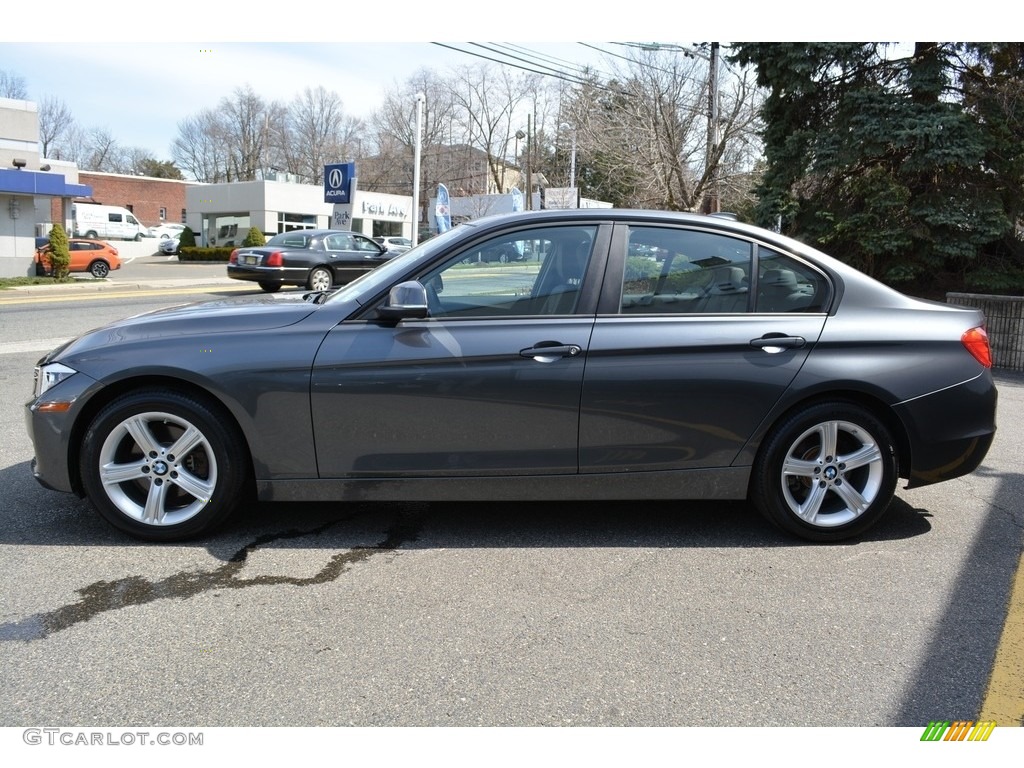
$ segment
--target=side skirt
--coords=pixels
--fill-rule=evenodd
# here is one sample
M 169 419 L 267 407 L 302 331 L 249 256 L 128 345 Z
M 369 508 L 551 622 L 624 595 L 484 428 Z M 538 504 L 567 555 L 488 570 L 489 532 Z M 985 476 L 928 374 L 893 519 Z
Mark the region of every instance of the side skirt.
M 660 472 L 639 472 L 571 475 L 466 477 L 458 478 L 385 478 L 355 479 L 261 480 L 257 482 L 258 499 L 262 501 L 501 501 L 546 500 L 704 499 L 737 500 L 746 498 L 751 467 L 730 467 L 726 468 Z

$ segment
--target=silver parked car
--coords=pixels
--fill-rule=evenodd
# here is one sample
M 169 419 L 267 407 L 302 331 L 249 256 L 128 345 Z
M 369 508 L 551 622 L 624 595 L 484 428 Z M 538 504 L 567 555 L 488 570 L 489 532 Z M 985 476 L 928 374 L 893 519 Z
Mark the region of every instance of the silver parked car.
M 180 233 L 171 237 L 164 238 L 159 241 L 158 249 L 162 254 L 173 255 L 180 253 Z
M 509 214 L 465 223 L 375 268 L 333 293 L 235 299 L 174 308 L 124 320 L 76 338 L 40 359 L 26 421 L 36 450 L 31 471 L 48 488 L 87 496 L 104 519 L 136 537 L 161 541 L 205 534 L 243 508 L 248 488 L 261 500 L 749 499 L 768 519 L 792 534 L 813 541 L 836 541 L 861 534 L 882 519 L 901 477 L 910 488 L 955 478 L 978 468 L 994 438 L 996 397 L 982 313 L 910 298 L 795 240 L 726 219 L 678 213 L 596 209 Z M 466 261 L 481 251 L 531 254 L 528 260 L 476 266 Z
M 379 236 L 373 238 L 375 242 L 381 245 L 388 251 L 395 253 L 401 253 L 412 249 L 412 243 L 409 238 L 394 236 Z

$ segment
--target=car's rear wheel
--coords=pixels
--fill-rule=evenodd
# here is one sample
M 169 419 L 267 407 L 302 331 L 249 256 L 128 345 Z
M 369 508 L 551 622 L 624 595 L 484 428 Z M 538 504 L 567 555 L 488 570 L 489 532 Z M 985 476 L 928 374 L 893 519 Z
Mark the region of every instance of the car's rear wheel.
M 264 291 L 269 293 L 273 293 L 279 291 L 283 285 L 281 283 L 266 281 L 259 281 L 258 286 Z
M 310 271 L 307 281 L 307 288 L 312 291 L 325 291 L 330 289 L 333 283 L 331 271 L 324 267 L 315 267 Z
M 139 538 L 155 541 L 172 541 L 206 533 L 226 519 L 237 506 L 247 479 L 246 453 L 242 441 L 218 407 L 203 397 L 160 389 L 145 389 L 118 397 L 101 410 L 92 421 L 84 437 L 80 468 L 85 492 L 100 514 L 115 527 Z
M 96 239 L 97 237 L 97 232 L 92 230 L 85 232 L 84 238 L 89 239 Z
M 894 493 L 898 472 L 894 441 L 887 427 L 871 412 L 857 404 L 837 401 L 814 405 L 787 418 L 770 433 L 754 466 L 751 484 L 751 500 L 767 518 L 784 530 L 811 541 L 837 541 L 860 534 L 876 523 L 887 510 Z
M 137 242 L 142 240 L 143 237 L 141 233 L 136 233 L 136 234 L 133 239 Z
M 100 279 L 106 278 L 109 274 L 110 270 L 109 265 L 104 260 L 96 260 L 90 264 L 89 269 L 90 274 L 95 278 Z

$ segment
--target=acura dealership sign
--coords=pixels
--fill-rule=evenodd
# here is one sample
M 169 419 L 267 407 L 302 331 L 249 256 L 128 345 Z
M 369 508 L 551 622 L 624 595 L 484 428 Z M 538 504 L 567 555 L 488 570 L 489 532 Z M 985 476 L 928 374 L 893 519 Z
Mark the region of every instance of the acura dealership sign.
M 349 204 L 353 202 L 353 198 L 355 174 L 355 162 L 324 165 L 324 201 L 328 203 L 343 204 Z

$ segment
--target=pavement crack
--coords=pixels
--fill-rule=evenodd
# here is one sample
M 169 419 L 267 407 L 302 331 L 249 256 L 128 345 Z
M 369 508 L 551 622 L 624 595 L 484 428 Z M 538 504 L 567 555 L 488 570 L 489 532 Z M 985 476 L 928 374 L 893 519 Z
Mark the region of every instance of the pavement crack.
M 397 550 L 400 546 L 417 538 L 422 524 L 418 519 L 400 518 L 386 532 L 383 540 L 368 546 L 355 546 L 335 554 L 319 572 L 309 577 L 266 575 L 249 578 L 238 577 L 251 553 L 269 544 L 302 537 L 319 536 L 337 523 L 333 522 L 308 530 L 291 529 L 286 531 L 261 535 L 237 551 L 227 562 L 211 571 L 192 571 L 180 572 L 162 579 L 150 580 L 140 576 L 130 576 L 112 581 L 99 581 L 77 590 L 80 600 L 52 610 L 35 614 L 19 621 L 0 624 L 0 641 L 28 641 L 39 640 L 107 612 L 166 599 L 186 599 L 214 590 L 283 585 L 302 587 L 323 584 L 337 579 L 354 564 L 364 561 L 377 554 Z

